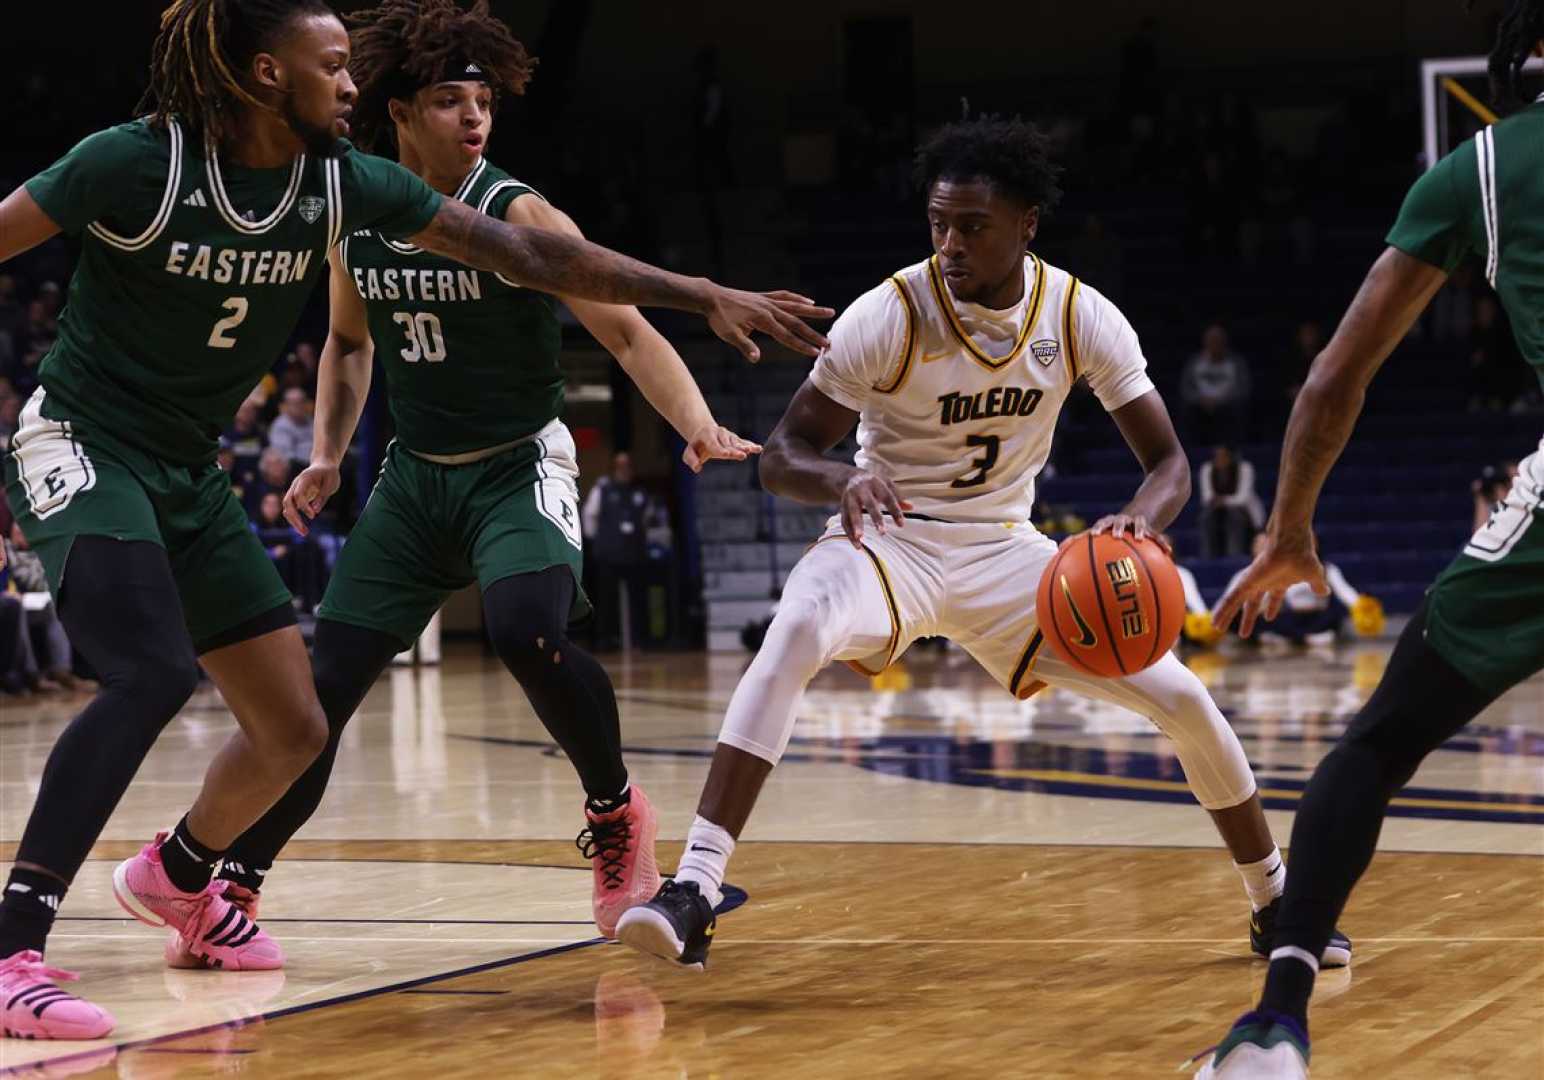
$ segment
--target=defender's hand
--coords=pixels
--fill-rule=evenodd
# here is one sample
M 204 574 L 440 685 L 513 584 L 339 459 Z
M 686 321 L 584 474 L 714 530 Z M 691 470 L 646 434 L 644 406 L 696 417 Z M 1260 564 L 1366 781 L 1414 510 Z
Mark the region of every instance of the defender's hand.
M 1240 636 L 1249 637 L 1262 613 L 1267 621 L 1274 620 L 1279 613 L 1286 589 L 1294 584 L 1306 581 L 1317 595 L 1328 595 L 1329 589 L 1311 532 L 1287 536 L 1268 535 L 1265 547 L 1244 572 L 1238 581 L 1222 598 L 1214 610 L 1213 621 L 1217 630 L 1226 631 L 1236 615 L 1242 614 L 1239 629 Z
M 889 511 L 898 527 L 904 527 L 904 512 L 912 508 L 912 504 L 902 499 L 893 483 L 889 480 L 870 473 L 860 471 L 847 481 L 841 497 L 841 518 L 844 531 L 855 548 L 862 548 L 863 524 L 864 514 L 869 515 L 880 535 L 885 532 L 885 512 Z
M 730 289 L 710 283 L 710 301 L 704 312 L 714 333 L 723 340 L 734 346 L 753 363 L 760 360 L 760 350 L 751 339 L 752 332 L 764 333 L 794 351 L 813 357 L 829 344 L 826 338 L 807 324 L 803 319 L 829 319 L 835 314 L 833 309 L 818 306 L 811 299 L 783 290 L 759 293 Z
M 695 473 L 700 472 L 704 464 L 710 460 L 741 461 L 753 454 L 759 454 L 762 449 L 761 445 L 742 438 L 732 431 L 715 423 L 709 423 L 693 433 L 682 455 L 683 462 Z
M 303 536 L 308 535 L 308 522 L 319 514 L 331 496 L 337 492 L 341 483 L 340 469 L 336 466 L 312 464 L 300 473 L 292 482 L 283 499 L 283 517 Z

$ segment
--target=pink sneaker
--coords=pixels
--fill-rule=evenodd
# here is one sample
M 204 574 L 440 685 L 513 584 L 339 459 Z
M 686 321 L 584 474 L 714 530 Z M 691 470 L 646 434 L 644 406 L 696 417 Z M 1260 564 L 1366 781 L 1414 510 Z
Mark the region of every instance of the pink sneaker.
M 0 1035 L 11 1038 L 84 1040 L 103 1038 L 114 1028 L 115 1020 L 106 1010 L 60 989 L 55 983 L 78 980 L 76 974 L 44 965 L 41 954 L 33 950 L 24 950 L 0 960 Z
M 113 872 L 113 892 L 120 905 L 138 920 L 153 926 L 169 926 L 177 932 L 188 951 L 211 967 L 227 970 L 270 970 L 283 966 L 282 950 L 240 908 L 223 898 L 226 882 L 216 880 L 200 893 L 190 894 L 177 889 L 165 872 L 158 848 L 168 834 L 163 831 L 136 856 L 118 865 Z
M 164 950 L 165 959 L 168 967 L 181 970 L 198 970 L 211 969 L 218 966 L 193 952 L 178 931 L 174 930 L 169 933 Z M 255 924 L 260 898 L 258 893 L 237 884 L 217 878 L 210 886 L 210 890 L 221 889 L 223 898 Z M 243 965 L 248 970 L 253 970 L 252 965 Z
M 660 883 L 654 849 L 657 830 L 657 816 L 649 800 L 637 785 L 631 785 L 629 803 L 602 816 L 586 811 L 589 826 L 578 835 L 575 846 L 592 862 L 594 875 L 592 905 L 595 922 L 602 935 L 608 939 L 615 938 L 617 922 L 627 909 L 648 902 L 658 890 Z

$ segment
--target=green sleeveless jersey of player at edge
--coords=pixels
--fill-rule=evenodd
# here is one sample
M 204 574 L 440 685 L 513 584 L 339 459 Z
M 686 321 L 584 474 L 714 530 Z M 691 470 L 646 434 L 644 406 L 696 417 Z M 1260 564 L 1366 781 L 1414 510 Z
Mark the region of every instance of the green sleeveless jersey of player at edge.
M 394 162 L 347 149 L 338 159 L 302 156 L 280 169 L 246 169 L 223 162 L 182 125 L 172 121 L 164 130 L 140 120 L 95 133 L 26 185 L 27 192 L 65 232 L 80 235 L 82 251 L 60 322 L 59 339 L 40 367 L 46 418 L 86 420 L 131 445 L 172 463 L 197 464 L 214 460 L 219 432 L 285 347 L 333 245 L 352 230 L 369 227 L 395 237 L 415 235 L 439 210 L 441 196 Z
M 369 330 L 388 381 L 390 405 L 400 442 L 410 449 L 427 454 L 454 455 L 506 444 L 537 432 L 563 411 L 564 379 L 559 364 L 561 333 L 552 297 L 514 285 L 493 272 L 477 270 L 393 240 L 381 229 L 372 229 L 346 236 L 340 249 L 345 269 L 365 304 Z M 482 212 L 502 219 L 511 201 L 533 190 L 482 159 L 469 173 L 454 196 Z
M 1448 154 L 1413 185 L 1386 240 L 1391 246 L 1451 273 L 1467 254 L 1478 257 L 1510 320 L 1521 354 L 1544 384 L 1544 103 L 1544 98 L 1486 129 Z

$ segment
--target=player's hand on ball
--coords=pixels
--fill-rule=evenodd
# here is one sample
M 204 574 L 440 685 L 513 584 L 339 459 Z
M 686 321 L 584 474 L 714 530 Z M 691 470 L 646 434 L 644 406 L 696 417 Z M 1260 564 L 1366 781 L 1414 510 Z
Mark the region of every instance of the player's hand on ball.
M 292 527 L 303 536 L 308 534 L 308 521 L 315 518 L 321 511 L 330 497 L 338 491 L 341 481 L 339 468 L 335 466 L 312 464 L 300 473 L 292 482 L 283 499 L 283 515 Z
M 1160 532 L 1152 528 L 1144 514 L 1133 515 L 1122 513 L 1104 516 L 1093 525 L 1092 532 L 1096 534 L 1110 533 L 1117 538 L 1123 538 L 1128 530 L 1136 540 L 1151 539 L 1172 556 L 1172 547 Z
M 694 473 L 699 472 L 707 461 L 714 460 L 741 461 L 753 454 L 759 454 L 762 448 L 759 444 L 746 440 L 727 428 L 710 422 L 692 434 L 682 456 L 683 461 Z
M 804 319 L 828 319 L 834 316 L 834 310 L 816 305 L 813 300 L 785 290 L 759 293 L 730 289 L 710 283 L 710 301 L 705 311 L 710 326 L 716 335 L 739 350 L 753 363 L 760 360 L 760 350 L 750 337 L 753 332 L 765 333 L 789 349 L 813 357 L 829 344 L 825 337 L 806 323 Z
M 841 501 L 841 518 L 844 531 L 855 547 L 861 548 L 865 515 L 869 516 L 880 535 L 885 532 L 885 514 L 888 510 L 898 527 L 904 527 L 904 512 L 912 509 L 912 504 L 900 497 L 897 489 L 889 480 L 871 473 L 858 471 L 849 479 L 843 491 Z
M 1239 580 L 1220 600 L 1213 613 L 1215 628 L 1225 633 L 1236 615 L 1240 617 L 1239 635 L 1250 637 L 1257 620 L 1262 614 L 1267 621 L 1274 620 L 1279 613 L 1286 589 L 1294 584 L 1306 581 L 1317 595 L 1328 595 L 1329 589 L 1323 568 L 1316 554 L 1316 546 L 1312 532 L 1304 532 L 1283 535 L 1268 534 L 1264 549 L 1245 570 Z

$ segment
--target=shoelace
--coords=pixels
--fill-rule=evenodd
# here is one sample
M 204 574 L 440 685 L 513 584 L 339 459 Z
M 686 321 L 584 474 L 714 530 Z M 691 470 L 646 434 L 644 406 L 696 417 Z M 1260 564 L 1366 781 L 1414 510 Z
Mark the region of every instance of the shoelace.
M 211 888 L 201 894 L 190 919 L 180 936 L 185 946 L 194 951 L 206 929 L 206 916 L 211 903 L 218 896 L 223 898 L 223 889 L 219 890 Z
M 627 852 L 631 836 L 631 825 L 627 818 L 610 823 L 594 823 L 582 830 L 576 839 L 575 846 L 586 859 L 594 860 L 598 855 L 607 890 L 622 888 L 622 862 Z
M 49 966 L 40 959 L 15 961 L 4 966 L 7 973 L 17 973 L 44 982 L 69 982 L 78 981 L 79 974 Z

